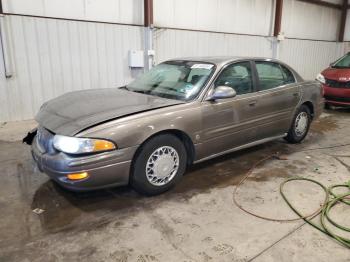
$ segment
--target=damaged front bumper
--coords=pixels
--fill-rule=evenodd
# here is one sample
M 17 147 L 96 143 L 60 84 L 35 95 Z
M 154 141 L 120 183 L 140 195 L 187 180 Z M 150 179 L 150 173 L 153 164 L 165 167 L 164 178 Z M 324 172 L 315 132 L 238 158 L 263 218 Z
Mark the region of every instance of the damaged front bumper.
M 46 173 L 48 176 L 61 185 L 66 188 L 75 191 L 83 191 L 99 189 L 107 187 L 127 185 L 129 182 L 129 177 L 131 162 L 131 160 L 137 148 L 138 147 L 132 147 L 98 154 L 81 156 L 73 156 L 60 152 L 42 152 L 36 141 L 38 136 L 34 136 L 31 142 L 31 150 L 33 158 L 37 165 L 40 171 Z M 88 174 L 87 178 L 80 180 L 70 180 L 67 176 L 70 174 L 80 173 L 85 172 Z
M 34 128 L 34 129 L 27 133 L 26 137 L 23 138 L 22 142 L 28 144 L 28 145 L 32 145 L 34 139 L 37 133 L 37 128 Z

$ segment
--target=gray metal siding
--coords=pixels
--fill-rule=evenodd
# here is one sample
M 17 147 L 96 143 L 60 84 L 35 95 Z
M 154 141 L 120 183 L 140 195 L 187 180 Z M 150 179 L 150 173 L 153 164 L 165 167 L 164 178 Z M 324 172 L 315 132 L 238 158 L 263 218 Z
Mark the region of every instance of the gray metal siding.
M 155 32 L 155 39 L 154 43 L 156 52 L 157 52 L 156 61 L 158 63 L 165 60 L 176 57 L 195 56 L 224 56 L 228 55 L 237 56 L 253 56 L 270 57 L 272 53 L 272 38 L 268 38 L 256 36 L 250 36 L 230 34 L 214 33 L 184 30 L 162 29 L 157 29 Z
M 329 66 L 330 63 L 335 61 L 335 60 L 343 55 L 345 51 L 345 44 L 343 43 L 316 41 L 303 40 L 287 39 L 280 44 L 279 53 L 278 58 L 291 66 L 301 74 L 305 79 L 310 80 L 314 80 L 317 74 Z
M 143 25 L 143 0 L 40 0 L 3 0 L 3 8 L 5 13 L 11 13 L 27 15 L 61 18 L 83 20 L 87 20 L 105 22 L 122 23 Z
M 293 0 L 284 0 L 282 27 L 282 32 L 284 32 L 287 37 L 294 38 L 310 39 L 323 40 L 336 41 L 339 30 L 341 10 L 330 8 Z
M 345 30 L 344 40 L 346 41 L 350 41 L 350 8 L 347 13 L 347 18 Z M 350 1 L 349 2 L 350 4 Z
M 67 92 L 92 88 L 103 88 L 120 86 L 130 81 L 138 72 L 130 70 L 128 66 L 128 49 L 142 49 L 143 28 L 135 26 L 116 25 L 36 18 L 19 16 L 4 16 L 5 24 L 8 30 L 6 36 L 11 44 L 11 52 L 14 74 L 12 78 L 5 79 L 2 57 L 0 54 L 0 121 L 32 119 L 43 102 Z
M 262 35 L 269 35 L 271 30 L 273 20 L 274 0 L 154 0 L 154 22 L 155 26 L 176 28 L 226 32 Z
M 157 29 L 155 35 L 155 48 L 157 52 L 156 62 L 160 62 L 175 57 L 198 56 L 223 56 L 227 55 L 238 56 L 247 56 L 274 57 L 273 38 L 269 37 L 265 37 L 241 35 L 201 32 L 196 31 L 165 29 Z M 296 70 L 306 79 L 313 80 L 319 72 L 327 67 L 329 63 L 334 61 L 344 53 L 346 44 L 342 43 L 319 41 L 302 40 L 286 39 L 280 43 L 276 54 L 276 58 L 281 60 L 292 66 Z

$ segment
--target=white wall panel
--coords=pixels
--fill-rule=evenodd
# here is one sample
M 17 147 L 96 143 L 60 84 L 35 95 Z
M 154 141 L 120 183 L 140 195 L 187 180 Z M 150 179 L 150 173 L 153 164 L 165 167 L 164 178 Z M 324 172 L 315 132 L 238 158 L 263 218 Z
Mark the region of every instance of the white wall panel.
M 3 8 L 5 13 L 10 13 L 30 15 L 50 17 L 84 20 L 119 23 L 136 24 L 143 25 L 143 0 L 3 0 Z
M 190 56 L 255 56 L 270 57 L 272 54 L 272 43 L 270 38 L 255 36 L 248 36 L 228 34 L 203 32 L 167 29 L 157 29 L 155 35 L 154 43 L 156 52 L 156 62 L 158 63 L 168 59 Z
M 347 19 L 346 23 L 345 30 L 344 40 L 346 41 L 350 41 L 350 10 L 348 10 L 347 15 Z
M 155 36 L 156 62 L 158 63 L 173 58 L 191 56 L 248 56 L 269 57 L 273 57 L 273 48 L 271 38 L 267 37 L 248 36 L 240 35 L 186 31 L 187 30 L 157 29 Z M 330 42 L 287 39 L 279 44 L 278 54 L 278 58 L 291 66 L 301 74 L 306 79 L 312 80 L 323 69 L 342 55 L 345 51 L 345 44 Z
M 270 35 L 273 17 L 274 0 L 154 0 L 154 22 L 156 26 L 165 27 L 188 29 L 237 33 L 263 35 Z
M 8 37 L 12 44 L 12 52 L 15 75 L 7 80 L 4 75 L 2 56 L 0 54 L 0 121 L 20 120 L 33 118 L 42 103 L 66 92 L 82 89 L 116 87 L 128 83 L 138 73 L 130 70 L 128 66 L 128 49 L 142 49 L 143 27 L 93 23 L 15 16 L 5 16 L 8 33 Z
M 341 43 L 317 41 L 299 40 L 289 39 L 282 42 L 279 48 L 279 59 L 285 62 L 291 66 L 296 70 L 306 79 L 310 80 L 315 79 L 316 75 L 324 69 L 329 66 L 330 63 L 333 62 L 344 54 L 344 45 L 345 44 Z
M 341 14 L 340 10 L 334 9 L 298 1 L 294 0 L 285 0 L 284 3 L 283 9 L 282 30 L 287 37 L 308 39 L 325 40 L 335 41 L 337 39 L 339 28 L 339 18 Z

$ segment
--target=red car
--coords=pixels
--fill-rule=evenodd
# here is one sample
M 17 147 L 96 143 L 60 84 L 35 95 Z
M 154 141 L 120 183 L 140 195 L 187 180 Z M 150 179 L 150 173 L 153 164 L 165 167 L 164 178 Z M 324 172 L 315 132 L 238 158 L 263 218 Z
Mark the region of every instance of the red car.
M 350 52 L 335 62 L 331 64 L 329 68 L 326 69 L 317 76 L 317 80 L 323 84 L 324 94 L 326 106 L 332 105 L 337 106 L 350 106 Z

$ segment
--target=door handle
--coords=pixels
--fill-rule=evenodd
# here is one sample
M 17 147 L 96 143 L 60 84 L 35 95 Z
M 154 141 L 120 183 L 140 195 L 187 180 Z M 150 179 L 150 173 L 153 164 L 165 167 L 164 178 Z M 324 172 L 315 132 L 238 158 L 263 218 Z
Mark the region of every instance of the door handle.
M 252 100 L 254 101 L 249 101 L 249 106 L 255 106 L 257 104 L 257 100 Z

